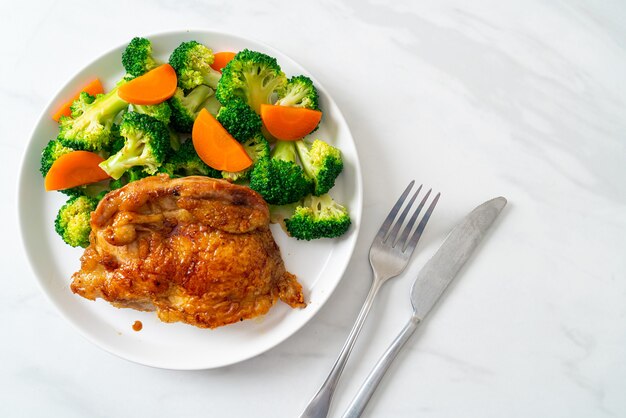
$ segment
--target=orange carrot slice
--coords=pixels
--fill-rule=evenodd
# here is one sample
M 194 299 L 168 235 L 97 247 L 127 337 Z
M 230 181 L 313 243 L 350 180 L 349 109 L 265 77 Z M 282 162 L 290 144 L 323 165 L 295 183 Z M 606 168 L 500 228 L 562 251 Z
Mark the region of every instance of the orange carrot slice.
M 173 96 L 177 87 L 177 77 L 175 71 L 170 64 L 164 64 L 140 76 L 120 85 L 118 90 L 118 94 L 121 99 L 129 103 L 140 105 L 152 105 L 161 103 Z
M 104 90 L 100 80 L 96 78 L 83 87 L 79 92 L 74 95 L 72 99 L 66 102 L 59 107 L 52 117 L 57 122 L 60 120 L 61 116 L 65 116 L 69 117 L 71 114 L 71 106 L 73 102 L 79 98 L 81 92 L 86 92 L 90 94 L 90 95 L 103 94 Z
M 194 147 L 198 155 L 206 164 L 215 169 L 223 171 L 235 172 L 243 170 L 249 167 L 253 162 L 241 144 L 234 139 L 223 127 L 206 109 L 202 109 L 195 121 L 192 130 L 192 139 Z
M 96 153 L 85 151 L 73 151 L 59 157 L 52 165 L 45 178 L 45 189 L 48 191 L 66 189 L 82 185 L 93 183 L 104 180 L 111 177 L 98 165 L 105 160 Z
M 217 71 L 221 71 L 234 57 L 236 54 L 233 52 L 229 52 L 225 51 L 223 52 L 219 52 L 214 54 L 214 61 L 211 65 L 212 68 Z
M 260 113 L 264 125 L 270 134 L 281 140 L 297 140 L 302 138 L 312 132 L 320 122 L 322 115 L 321 111 L 304 108 L 262 104 Z

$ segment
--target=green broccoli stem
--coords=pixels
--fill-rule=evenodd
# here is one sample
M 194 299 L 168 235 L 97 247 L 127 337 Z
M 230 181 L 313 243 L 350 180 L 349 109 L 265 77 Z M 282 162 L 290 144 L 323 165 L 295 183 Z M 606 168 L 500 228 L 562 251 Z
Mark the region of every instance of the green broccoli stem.
M 289 162 L 296 163 L 296 149 L 293 141 L 277 141 L 272 152 L 272 158 Z
M 175 151 L 177 151 L 180 149 L 181 143 L 179 135 L 172 129 L 168 127 L 171 148 Z
M 314 170 L 313 165 L 309 156 L 309 151 L 310 151 L 309 147 L 305 141 L 301 140 L 297 140 L 299 141 L 295 141 L 295 148 L 300 159 L 301 164 L 306 175 L 311 178 L 314 178 L 316 174 Z
M 302 205 L 302 199 L 297 201 L 289 204 L 281 205 L 269 205 L 270 217 L 270 223 L 275 224 L 280 224 L 282 228 L 286 231 L 285 219 L 288 219 L 292 217 L 297 207 Z
M 149 152 L 142 140 L 132 140 L 128 139 L 123 149 L 99 165 L 114 179 L 118 180 L 128 168 L 142 164 L 148 156 Z
M 218 84 L 221 77 L 221 73 L 217 71 L 210 69 L 209 69 L 208 73 L 204 74 L 204 79 L 206 84 L 211 87 L 216 88 Z
M 316 217 L 319 217 L 322 213 L 326 213 L 327 216 L 331 216 L 336 217 L 340 216 L 343 212 L 344 208 L 335 202 L 329 194 L 325 194 L 321 196 L 311 196 L 310 206 L 314 213 Z
M 92 106 L 86 110 L 86 113 L 93 112 L 98 112 L 97 115 L 102 116 L 110 117 L 112 122 L 112 118 L 114 117 L 120 112 L 128 107 L 128 103 L 120 98 L 117 93 L 119 85 L 112 90 L 103 96 L 98 97 L 100 100 L 97 101 L 97 106 Z
M 211 88 L 205 85 L 199 85 L 192 90 L 185 96 L 184 101 L 185 106 L 195 112 L 199 109 L 208 98 L 212 95 L 213 91 Z

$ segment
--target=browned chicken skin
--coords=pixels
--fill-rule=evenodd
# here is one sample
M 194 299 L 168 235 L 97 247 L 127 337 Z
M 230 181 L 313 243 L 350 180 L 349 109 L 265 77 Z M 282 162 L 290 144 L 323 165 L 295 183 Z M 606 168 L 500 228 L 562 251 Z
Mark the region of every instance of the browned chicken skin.
M 142 310 L 156 310 L 160 319 L 166 322 L 180 321 L 201 327 L 213 328 L 265 314 L 279 298 L 292 307 L 305 307 L 301 286 L 293 275 L 286 271 L 278 248 L 269 229 L 269 209 L 263 199 L 249 188 L 210 178 L 197 176 L 174 179 L 161 175 L 136 181 L 106 195 L 92 214 L 90 244 L 81 258 L 81 269 L 72 276 L 71 291 L 89 299 L 103 298 L 118 307 L 129 307 Z

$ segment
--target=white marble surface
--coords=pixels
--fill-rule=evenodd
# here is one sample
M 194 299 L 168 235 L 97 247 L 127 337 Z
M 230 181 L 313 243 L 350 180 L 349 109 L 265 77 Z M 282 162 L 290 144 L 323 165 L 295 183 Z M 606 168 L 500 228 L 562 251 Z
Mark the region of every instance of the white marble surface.
M 296 417 L 327 374 L 369 289 L 370 270 L 366 260 L 370 240 L 392 201 L 410 178 L 437 187 L 444 195 L 408 271 L 383 288 L 340 383 L 330 416 L 340 416 L 361 382 L 410 312 L 408 293 L 415 274 L 462 215 L 485 199 L 504 194 L 510 203 L 493 232 L 439 306 L 396 361 L 367 410 L 370 417 L 626 417 L 626 118 L 626 4 L 618 1 L 356 1 L 185 1 L 169 2 L 6 2 L 0 3 L 2 64 L 0 74 L 2 188 L 8 193 L 0 206 L 5 225 L 2 237 L 2 271 L 0 360 L 0 417 L 135 417 L 139 416 Z M 118 359 L 86 341 L 58 314 L 37 285 L 20 246 L 15 207 L 16 172 L 31 128 L 48 100 L 72 73 L 105 51 L 137 35 L 190 27 L 222 30 L 257 39 L 285 52 L 312 72 L 332 92 L 353 130 L 364 171 L 364 221 L 359 242 L 345 277 L 323 310 L 304 328 L 270 352 L 236 365 L 211 371 L 183 372 L 154 369 Z

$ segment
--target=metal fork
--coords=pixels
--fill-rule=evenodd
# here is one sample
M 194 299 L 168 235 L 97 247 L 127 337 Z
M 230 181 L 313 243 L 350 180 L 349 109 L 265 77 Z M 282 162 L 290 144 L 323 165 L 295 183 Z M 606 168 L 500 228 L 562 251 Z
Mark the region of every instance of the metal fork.
M 416 199 L 422 188 L 421 184 L 405 206 L 404 205 L 416 181 L 412 180 L 393 207 L 377 233 L 370 248 L 369 257 L 374 277 L 369 292 L 345 343 L 336 361 L 327 378 L 299 418 L 322 418 L 327 417 L 334 392 L 341 374 L 372 305 L 374 299 L 382 285 L 388 280 L 399 275 L 405 268 L 422 234 L 440 196 L 439 192 L 429 206 L 425 214 L 414 230 L 414 226 L 421 211 L 430 196 L 432 189 L 428 191 L 415 210 L 405 225 L 405 221 Z

